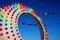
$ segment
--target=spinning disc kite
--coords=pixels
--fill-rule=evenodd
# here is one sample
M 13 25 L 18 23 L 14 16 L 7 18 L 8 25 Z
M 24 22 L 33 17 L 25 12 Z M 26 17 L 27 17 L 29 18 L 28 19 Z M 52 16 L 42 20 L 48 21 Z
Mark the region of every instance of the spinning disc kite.
M 18 20 L 18 19 L 21 14 L 25 14 L 29 13 L 31 16 L 32 14 L 32 16 L 37 23 L 39 27 L 40 32 L 41 34 L 40 33 L 41 37 L 41 40 L 48 40 L 48 34 L 44 23 L 42 19 L 39 17 L 37 12 L 31 8 L 30 8 L 25 5 L 21 3 L 17 3 L 19 4 L 6 5 L 2 7 L 4 8 L 0 8 L 0 40 L 24 40 L 23 37 L 21 37 L 18 27 L 18 22 L 17 24 Z

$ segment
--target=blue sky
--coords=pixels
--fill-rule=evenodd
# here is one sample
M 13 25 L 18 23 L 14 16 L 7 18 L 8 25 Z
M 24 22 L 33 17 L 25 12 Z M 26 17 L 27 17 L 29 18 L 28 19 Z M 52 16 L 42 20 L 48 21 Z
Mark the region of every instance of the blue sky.
M 15 2 L 20 2 L 26 4 L 28 6 L 32 7 L 34 9 L 41 15 L 40 17 L 44 20 L 45 24 L 46 24 L 47 30 L 48 31 L 48 37 L 49 37 L 49 40 L 60 40 L 60 30 L 59 29 L 60 29 L 60 1 L 59 0 L 0 0 L 0 5 L 2 7 L 2 5 L 8 4 L 7 3 L 12 3 L 12 2 L 15 3 Z M 31 26 L 25 25 L 25 26 L 21 24 L 22 21 L 25 21 L 26 23 L 35 23 L 35 21 L 33 20 L 33 18 L 27 14 L 27 15 L 22 15 L 19 17 L 18 23 L 19 25 L 18 25 L 19 26 L 19 29 L 21 31 L 21 34 L 25 40 L 40 40 L 40 38 L 39 38 L 39 31 L 37 26 L 34 26 L 34 27 L 30 27 Z M 42 15 L 43 13 L 47 12 L 47 11 L 56 13 L 54 15 L 53 14 L 50 14 L 45 16 L 45 15 Z M 51 24 L 55 22 L 56 24 Z M 31 20 L 29 20 L 29 17 Z M 28 20 L 27 22 L 26 20 Z M 20 26 L 22 26 L 20 27 Z M 27 16 L 28 15 L 28 16 Z M 23 19 L 22 18 L 23 18 Z M 32 21 L 33 20 L 33 21 Z M 27 37 L 26 37 L 27 36 Z

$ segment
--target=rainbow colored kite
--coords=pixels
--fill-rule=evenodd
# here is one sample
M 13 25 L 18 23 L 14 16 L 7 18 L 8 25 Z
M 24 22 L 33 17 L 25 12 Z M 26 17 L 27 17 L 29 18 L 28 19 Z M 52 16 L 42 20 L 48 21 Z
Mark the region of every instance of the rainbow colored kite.
M 24 13 L 25 14 L 29 13 L 31 16 L 32 14 L 32 16 L 38 24 L 39 28 L 39 30 L 41 33 L 41 40 L 48 40 L 48 35 L 45 24 L 44 24 L 43 20 L 39 17 L 37 12 L 31 8 L 26 6 L 25 4 L 20 3 L 17 3 L 13 4 L 8 4 L 4 6 L 1 8 L 0 9 L 0 40 L 24 40 L 22 36 L 21 37 L 20 32 L 18 28 L 18 22 L 17 24 L 19 16 Z

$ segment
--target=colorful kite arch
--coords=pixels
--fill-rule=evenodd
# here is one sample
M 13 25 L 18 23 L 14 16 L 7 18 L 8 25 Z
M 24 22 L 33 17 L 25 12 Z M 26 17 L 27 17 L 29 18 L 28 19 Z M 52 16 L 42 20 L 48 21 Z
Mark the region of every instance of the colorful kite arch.
M 40 32 L 41 34 L 40 33 L 41 37 L 41 40 L 48 40 L 48 34 L 44 23 L 42 19 L 39 17 L 37 12 L 31 8 L 30 8 L 25 5 L 21 3 L 16 3 L 18 4 L 6 5 L 2 7 L 4 8 L 0 8 L 0 40 L 25 40 L 21 37 L 18 27 L 18 22 L 17 24 L 18 20 L 18 19 L 21 14 L 25 14 L 29 13 L 31 16 L 32 14 L 32 16 L 35 20 L 37 23 L 39 27 Z

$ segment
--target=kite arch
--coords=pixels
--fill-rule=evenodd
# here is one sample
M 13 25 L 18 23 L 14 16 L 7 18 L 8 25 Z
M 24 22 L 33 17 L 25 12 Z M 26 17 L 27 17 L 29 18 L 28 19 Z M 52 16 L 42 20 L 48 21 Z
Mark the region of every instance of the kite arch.
M 7 26 L 10 26 L 6 28 L 11 28 L 11 29 L 8 29 L 8 31 L 12 31 L 11 29 L 13 28 L 14 34 L 13 36 L 10 36 L 11 35 L 11 33 L 9 35 L 8 38 L 6 37 L 6 40 L 8 40 L 9 39 L 9 37 L 12 37 L 10 40 L 13 40 L 14 39 L 14 40 L 23 40 L 22 37 L 20 37 L 21 36 L 18 29 L 18 23 L 17 22 L 18 22 L 18 19 L 21 14 L 26 14 L 29 13 L 30 15 L 32 15 L 33 18 L 34 18 L 35 21 L 36 21 L 39 27 L 39 29 L 41 34 L 41 40 L 48 40 L 48 34 L 44 23 L 43 20 L 38 16 L 38 13 L 36 11 L 31 8 L 26 6 L 27 6 L 21 3 L 18 3 L 18 4 L 7 5 L 3 7 L 3 11 L 4 11 L 5 15 L 3 15 L 5 18 L 4 18 L 4 21 L 6 19 L 9 21 L 7 23 L 8 25 Z M 13 38 L 14 35 L 17 35 Z M 4 38 L 6 35 L 4 34 Z M 9 24 L 11 24 L 9 25 Z M 5 22 L 4 22 L 5 23 Z M 5 27 L 5 26 L 4 26 Z M 16 31 L 15 31 L 16 30 Z M 15 34 L 16 33 L 16 34 Z M 18 38 L 19 37 L 19 38 Z

